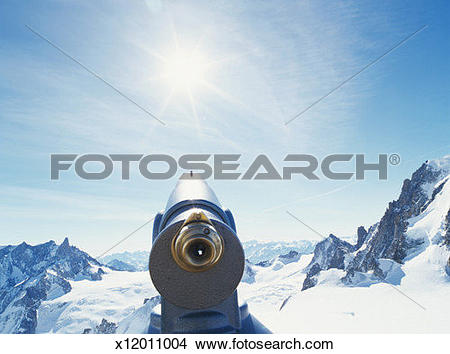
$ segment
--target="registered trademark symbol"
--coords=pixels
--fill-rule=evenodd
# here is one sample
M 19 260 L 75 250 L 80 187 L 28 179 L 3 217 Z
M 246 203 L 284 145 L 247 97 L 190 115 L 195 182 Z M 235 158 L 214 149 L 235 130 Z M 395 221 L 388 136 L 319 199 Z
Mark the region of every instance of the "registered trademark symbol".
M 399 155 L 395 153 L 389 156 L 389 161 L 391 165 L 397 165 L 400 163 L 400 159 L 401 160 Z

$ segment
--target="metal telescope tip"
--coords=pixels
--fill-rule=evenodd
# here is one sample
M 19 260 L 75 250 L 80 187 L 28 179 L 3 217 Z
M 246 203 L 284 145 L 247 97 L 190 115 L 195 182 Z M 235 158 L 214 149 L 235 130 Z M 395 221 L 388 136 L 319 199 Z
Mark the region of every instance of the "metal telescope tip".
M 224 245 L 223 238 L 217 232 L 214 226 L 204 213 L 200 212 L 194 212 L 186 220 L 182 226 L 179 233 L 174 237 L 171 248 L 172 255 L 176 263 L 183 269 L 190 272 L 201 272 L 209 269 L 216 265 L 223 255 Z

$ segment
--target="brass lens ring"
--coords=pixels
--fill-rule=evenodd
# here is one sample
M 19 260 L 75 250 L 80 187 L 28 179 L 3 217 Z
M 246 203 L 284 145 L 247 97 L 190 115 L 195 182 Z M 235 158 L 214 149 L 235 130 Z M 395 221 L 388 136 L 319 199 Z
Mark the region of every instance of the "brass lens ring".
M 223 240 L 218 234 L 211 224 L 201 222 L 193 222 L 183 226 L 179 233 L 173 240 L 171 249 L 172 255 L 176 263 L 183 269 L 190 272 L 201 272 L 209 269 L 218 263 L 223 253 Z

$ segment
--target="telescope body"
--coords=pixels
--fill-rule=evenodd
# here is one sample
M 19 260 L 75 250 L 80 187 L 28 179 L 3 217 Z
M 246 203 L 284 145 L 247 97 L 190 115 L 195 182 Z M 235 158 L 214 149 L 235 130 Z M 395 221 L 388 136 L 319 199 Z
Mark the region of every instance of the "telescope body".
M 239 305 L 236 289 L 242 277 L 245 265 L 245 258 L 243 248 L 236 234 L 236 228 L 233 216 L 230 210 L 222 208 L 215 194 L 203 179 L 191 174 L 179 180 L 168 200 L 165 210 L 157 214 L 154 220 L 152 242 L 149 264 L 150 276 L 161 297 L 161 306 L 154 309 L 150 318 L 149 333 L 271 333 L 250 314 L 246 303 Z

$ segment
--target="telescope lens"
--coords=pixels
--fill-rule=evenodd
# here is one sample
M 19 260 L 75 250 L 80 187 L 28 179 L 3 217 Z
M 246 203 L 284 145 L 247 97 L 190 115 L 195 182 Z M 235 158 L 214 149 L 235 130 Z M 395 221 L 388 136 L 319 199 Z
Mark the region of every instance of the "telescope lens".
M 223 240 L 216 232 L 212 226 L 203 222 L 195 222 L 185 226 L 175 238 L 172 245 L 172 256 L 178 265 L 185 270 L 192 272 L 199 272 L 209 269 L 217 263 L 222 256 L 223 248 Z
M 209 254 L 212 253 L 209 251 L 211 251 L 206 244 L 202 241 L 194 241 L 190 246 L 188 250 L 188 254 L 193 260 L 198 262 L 202 262 L 202 260 L 207 259 Z

